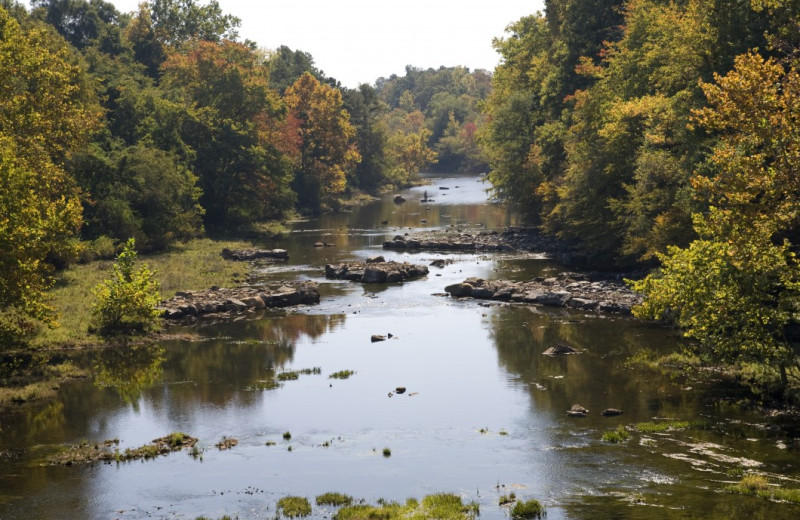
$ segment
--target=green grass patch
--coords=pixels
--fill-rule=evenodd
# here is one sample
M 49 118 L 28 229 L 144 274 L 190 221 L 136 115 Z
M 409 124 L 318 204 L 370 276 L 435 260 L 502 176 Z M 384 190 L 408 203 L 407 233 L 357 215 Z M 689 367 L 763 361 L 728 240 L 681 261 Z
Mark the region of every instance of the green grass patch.
M 668 431 L 677 431 L 689 429 L 708 429 L 708 424 L 704 421 L 651 421 L 653 422 L 638 423 L 634 426 L 635 430 L 641 433 L 662 433 Z
M 328 505 L 336 507 L 352 505 L 353 497 L 345 494 L 333 492 L 328 492 L 316 497 L 316 505 Z
M 310 516 L 311 512 L 311 504 L 307 498 L 298 496 L 287 496 L 278 500 L 277 505 L 278 510 L 285 516 L 290 518 Z
M 532 499 L 525 501 L 518 501 L 511 510 L 511 518 L 515 520 L 528 519 L 539 519 L 546 515 L 545 507 L 536 499 Z
M 614 443 L 618 443 L 626 441 L 629 437 L 629 433 L 626 428 L 622 424 L 614 430 L 607 431 L 603 433 L 602 438 L 603 442 Z
M 329 377 L 329 378 L 334 379 L 339 379 L 343 380 L 348 378 L 355 374 L 355 372 L 351 370 L 343 370 L 332 373 Z
M 230 287 L 245 280 L 248 267 L 246 263 L 226 261 L 220 255 L 223 248 L 238 249 L 253 247 L 249 242 L 216 240 L 202 238 L 172 246 L 164 252 L 139 256 L 139 260 L 157 272 L 155 276 L 161 287 L 161 296 L 166 298 L 181 290 L 203 290 L 211 286 Z M 56 274 L 55 285 L 47 294 L 47 300 L 59 313 L 59 328 L 40 327 L 30 343 L 31 347 L 37 348 L 94 344 L 100 340 L 88 333 L 94 299 L 91 290 L 98 284 L 110 276 L 114 259 L 94 261 L 87 264 L 76 264 Z
M 404 505 L 394 502 L 380 501 L 378 506 L 365 505 L 361 504 L 346 506 L 339 510 L 334 516 L 334 520 L 404 520 L 408 519 L 419 520 L 437 519 L 442 520 L 474 520 L 479 514 L 479 505 L 475 503 L 464 504 L 461 498 L 457 495 L 445 493 L 425 496 L 421 502 L 415 499 L 408 499 Z
M 754 496 L 770 500 L 781 501 L 797 504 L 800 504 L 800 489 L 788 489 L 770 484 L 767 478 L 761 475 L 751 473 L 743 476 L 739 483 L 726 487 L 725 491 L 729 493 Z

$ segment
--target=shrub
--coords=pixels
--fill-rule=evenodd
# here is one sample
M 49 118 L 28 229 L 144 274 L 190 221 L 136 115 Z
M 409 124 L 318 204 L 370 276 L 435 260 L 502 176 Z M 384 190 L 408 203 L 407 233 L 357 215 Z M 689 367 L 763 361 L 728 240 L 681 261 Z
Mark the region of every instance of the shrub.
M 135 240 L 130 238 L 113 267 L 112 279 L 108 279 L 96 286 L 93 292 L 98 301 L 92 307 L 93 329 L 103 335 L 143 333 L 157 328 L 159 313 L 156 307 L 160 301 L 159 284 L 154 278 L 154 274 L 145 264 L 135 271 L 136 257 Z

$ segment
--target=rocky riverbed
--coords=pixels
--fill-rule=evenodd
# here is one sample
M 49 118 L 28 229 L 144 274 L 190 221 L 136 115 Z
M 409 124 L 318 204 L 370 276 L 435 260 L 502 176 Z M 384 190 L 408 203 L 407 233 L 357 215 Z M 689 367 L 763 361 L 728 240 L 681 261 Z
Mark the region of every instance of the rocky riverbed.
M 363 283 L 397 283 L 427 275 L 429 271 L 427 266 L 412 264 L 405 262 L 401 263 L 392 261 L 388 262 L 381 256 L 368 258 L 366 262 L 357 262 L 337 264 L 329 264 L 325 266 L 325 276 L 329 279 L 351 280 Z
M 200 318 L 222 318 L 234 316 L 252 310 L 300 305 L 307 305 L 319 303 L 320 297 L 318 284 L 313 282 L 301 282 L 292 284 L 285 284 L 277 288 L 257 287 L 223 288 L 213 287 L 209 290 L 179 292 L 173 297 L 163 302 L 160 307 L 163 318 L 173 321 Z
M 528 281 L 486 280 L 479 278 L 469 278 L 460 283 L 449 285 L 444 289 L 450 296 L 458 298 L 472 297 L 470 298 L 572 308 L 580 310 L 626 315 L 630 314 L 632 307 L 642 302 L 642 296 L 631 290 L 623 283 L 615 281 L 592 281 L 581 275 L 575 274 L 565 274 L 557 277 L 547 278 L 538 278 Z

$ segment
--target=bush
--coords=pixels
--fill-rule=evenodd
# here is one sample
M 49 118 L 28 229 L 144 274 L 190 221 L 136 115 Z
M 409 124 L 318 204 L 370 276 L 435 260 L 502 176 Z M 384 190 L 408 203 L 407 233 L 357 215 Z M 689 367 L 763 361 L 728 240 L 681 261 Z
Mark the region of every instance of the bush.
M 159 286 L 153 274 L 145 264 L 135 271 L 136 255 L 134 239 L 129 239 L 114 265 L 112 278 L 96 286 L 93 292 L 97 300 L 92 309 L 93 323 L 91 327 L 102 335 L 144 333 L 157 328 L 159 312 L 156 307 L 160 301 Z

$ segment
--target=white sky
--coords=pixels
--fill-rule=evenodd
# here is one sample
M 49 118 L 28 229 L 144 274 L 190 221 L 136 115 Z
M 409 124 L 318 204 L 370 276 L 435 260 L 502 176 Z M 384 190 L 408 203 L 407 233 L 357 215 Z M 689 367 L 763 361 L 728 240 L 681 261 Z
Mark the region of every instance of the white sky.
M 224 13 L 238 16 L 242 21 L 239 31 L 240 37 L 255 41 L 261 48 L 274 49 L 281 45 L 311 53 L 318 68 L 348 87 L 355 87 L 360 83 L 373 84 L 378 77 L 404 76 L 406 64 L 422 68 L 445 66 L 466 66 L 473 70 L 481 68 L 491 71 L 498 62 L 498 56 L 491 45 L 493 37 L 503 37 L 506 26 L 522 17 L 543 9 L 543 0 L 401 0 L 393 2 L 378 0 L 218 0 Z M 109 0 L 122 12 L 134 11 L 140 0 Z M 198 4 L 204 5 L 208 0 L 198 0 Z

